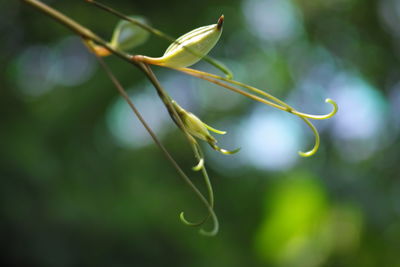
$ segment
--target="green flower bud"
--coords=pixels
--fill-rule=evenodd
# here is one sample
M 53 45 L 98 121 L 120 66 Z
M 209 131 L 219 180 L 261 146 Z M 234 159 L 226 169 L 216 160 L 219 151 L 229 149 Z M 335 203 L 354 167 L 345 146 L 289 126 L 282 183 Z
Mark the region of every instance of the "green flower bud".
M 205 141 L 215 150 L 220 152 L 224 154 L 232 154 L 237 153 L 241 148 L 231 151 L 221 148 L 216 145 L 217 141 L 210 133 L 209 130 L 219 134 L 224 134 L 227 132 L 217 130 L 208 125 L 203 122 L 196 116 L 192 113 L 187 111 L 177 104 L 176 101 L 172 101 L 172 103 L 188 133 L 193 136 Z M 195 170 L 197 170 L 201 167 L 195 167 Z M 201 166 L 201 162 L 200 162 L 198 166 Z
M 223 14 L 219 19 L 217 24 L 213 24 L 208 26 L 204 26 L 193 30 L 180 37 L 173 43 L 169 46 L 162 57 L 155 58 L 144 56 L 137 57 L 135 58 L 147 63 L 157 65 L 176 68 L 182 68 L 190 66 L 196 63 L 209 53 L 209 51 L 215 46 L 221 35 L 224 18 Z
M 177 104 L 176 101 L 172 101 L 173 105 L 176 110 L 186 129 L 191 135 L 208 142 L 216 142 L 215 138 L 210 134 L 207 128 L 203 122 L 196 116 L 192 113 L 187 111 Z

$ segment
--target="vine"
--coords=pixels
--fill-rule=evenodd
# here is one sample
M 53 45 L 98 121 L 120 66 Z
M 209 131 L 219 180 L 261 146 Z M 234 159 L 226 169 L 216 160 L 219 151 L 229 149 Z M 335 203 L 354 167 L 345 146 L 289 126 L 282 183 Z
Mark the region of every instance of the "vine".
M 115 27 L 111 41 L 107 41 L 97 35 L 90 30 L 69 17 L 38 0 L 20 0 L 54 19 L 67 27 L 82 38 L 83 42 L 95 56 L 114 86 L 125 100 L 143 125 L 153 140 L 184 181 L 209 211 L 199 222 L 192 222 L 186 219 L 184 211 L 180 213 L 180 220 L 188 226 L 201 227 L 211 218 L 213 225 L 211 230 L 200 229 L 200 233 L 211 236 L 218 234 L 219 225 L 217 217 L 214 211 L 214 195 L 212 185 L 206 167 L 204 154 L 198 140 L 205 141 L 215 150 L 223 154 L 230 154 L 237 153 L 239 148 L 231 151 L 218 147 L 216 138 L 211 135 L 210 131 L 219 134 L 225 134 L 226 132 L 217 130 L 200 120 L 197 116 L 181 107 L 167 92 L 159 82 L 150 65 L 157 65 L 175 70 L 215 84 L 251 99 L 297 116 L 307 124 L 314 134 L 315 138 L 314 146 L 308 152 L 299 152 L 300 156 L 307 157 L 314 155 L 318 150 L 320 142 L 319 133 L 310 120 L 322 120 L 331 118 L 338 110 L 337 104 L 329 98 L 325 101 L 333 106 L 331 113 L 323 115 L 308 114 L 298 111 L 281 100 L 262 90 L 241 82 L 233 80 L 233 74 L 225 65 L 206 55 L 218 41 L 222 32 L 224 20 L 223 15 L 218 19 L 217 23 L 195 29 L 177 39 L 173 38 L 159 30 L 148 25 L 143 18 L 128 16 L 97 1 L 85 0 L 90 4 L 118 17 L 123 20 Z M 134 104 L 119 81 L 102 58 L 110 55 L 114 55 L 133 65 L 143 73 L 156 90 L 159 97 L 166 108 L 172 120 L 183 133 L 191 147 L 196 162 L 192 170 L 202 174 L 207 191 L 207 197 L 197 188 L 157 137 Z M 126 52 L 143 43 L 147 40 L 149 32 L 172 43 L 167 49 L 163 56 L 156 58 L 143 55 L 133 55 Z M 204 60 L 224 73 L 225 77 L 188 68 L 200 60 Z

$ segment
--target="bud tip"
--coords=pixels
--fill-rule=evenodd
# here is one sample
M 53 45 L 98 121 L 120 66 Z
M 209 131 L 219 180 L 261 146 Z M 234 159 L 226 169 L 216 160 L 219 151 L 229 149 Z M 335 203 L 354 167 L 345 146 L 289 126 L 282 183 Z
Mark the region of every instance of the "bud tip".
M 221 30 L 223 25 L 224 19 L 224 15 L 221 15 L 219 19 L 218 20 L 217 25 L 217 29 L 220 30 Z

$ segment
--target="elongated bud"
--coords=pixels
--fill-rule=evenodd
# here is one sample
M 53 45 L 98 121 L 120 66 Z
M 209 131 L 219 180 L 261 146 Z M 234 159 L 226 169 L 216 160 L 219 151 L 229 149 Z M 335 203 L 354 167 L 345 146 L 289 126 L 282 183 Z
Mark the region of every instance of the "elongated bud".
M 136 59 L 147 63 L 157 65 L 176 68 L 182 68 L 190 66 L 201 60 L 201 58 L 208 54 L 209 52 L 215 45 L 221 36 L 224 18 L 223 14 L 216 24 L 201 27 L 193 30 L 180 37 L 173 43 L 169 46 L 162 57 L 155 58 L 144 56 L 137 56 Z
M 125 50 L 129 50 L 142 44 L 147 40 L 149 36 L 149 32 L 138 26 L 137 25 L 125 20 L 121 20 L 117 25 L 114 30 L 112 38 L 110 42 L 110 46 L 117 49 Z M 146 20 L 142 17 L 138 16 L 130 16 L 131 19 L 137 20 L 145 24 Z

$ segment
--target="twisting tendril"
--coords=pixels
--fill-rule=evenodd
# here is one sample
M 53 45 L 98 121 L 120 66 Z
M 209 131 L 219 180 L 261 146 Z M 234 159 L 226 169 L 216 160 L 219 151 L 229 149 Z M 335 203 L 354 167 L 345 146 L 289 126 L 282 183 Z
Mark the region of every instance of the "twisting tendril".
M 278 107 L 275 105 L 270 105 L 271 102 L 267 103 L 267 104 L 280 109 L 299 116 L 306 118 L 318 120 L 322 120 L 327 119 L 333 117 L 337 113 L 338 109 L 336 102 L 331 99 L 327 98 L 325 102 L 330 104 L 334 107 L 330 113 L 323 115 L 315 115 L 303 113 L 296 110 L 278 98 L 264 91 L 254 87 L 241 82 L 225 78 L 220 76 L 205 72 L 189 68 L 172 68 L 184 72 L 188 74 L 197 74 L 202 75 L 216 79 L 220 80 L 236 85 L 240 86 L 249 90 L 265 97 L 275 102 L 282 107 Z M 200 76 L 195 76 L 200 78 Z

